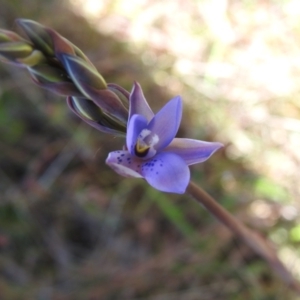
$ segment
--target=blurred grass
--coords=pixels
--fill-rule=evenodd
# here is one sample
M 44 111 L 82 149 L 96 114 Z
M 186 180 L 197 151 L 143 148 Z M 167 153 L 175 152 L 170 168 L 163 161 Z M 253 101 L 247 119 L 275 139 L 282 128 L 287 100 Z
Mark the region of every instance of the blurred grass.
M 11 66 L 0 64 L 0 275 L 0 299 L 234 299 L 295 299 L 295 295 L 272 274 L 266 264 L 232 236 L 203 209 L 186 196 L 162 194 L 152 189 L 140 180 L 131 180 L 118 177 L 104 163 L 107 153 L 122 146 L 123 141 L 88 128 L 68 112 L 64 100 L 33 85 L 24 71 Z M 95 30 L 97 24 L 91 17 L 90 22 L 72 12 L 67 1 L 0 1 L 0 28 L 14 29 L 13 20 L 18 17 L 30 18 L 52 27 L 76 44 L 86 53 L 109 82 L 115 82 L 130 90 L 134 79 L 140 82 L 151 105 L 156 109 L 177 93 L 183 94 L 185 102 L 185 112 L 179 135 L 206 140 L 223 141 L 227 146 L 206 163 L 191 167 L 193 179 L 219 200 L 221 204 L 251 227 L 270 237 L 278 246 L 283 259 L 293 266 L 298 275 L 299 219 L 299 207 L 295 200 L 299 198 L 298 173 L 283 172 L 282 163 L 297 171 L 298 159 L 285 140 L 297 145 L 298 131 L 282 131 L 282 126 L 289 126 L 288 118 L 299 118 L 298 103 L 293 94 L 277 97 L 251 91 L 259 97 L 256 103 L 244 90 L 244 96 L 251 100 L 237 102 L 238 88 L 244 78 L 235 77 L 236 81 L 232 89 L 227 88 L 233 82 L 227 79 L 227 85 L 210 71 L 194 73 L 204 65 L 212 67 L 214 63 L 221 63 L 237 50 L 217 40 L 208 27 L 202 27 L 195 21 L 196 11 L 184 25 L 192 24 L 177 36 L 188 33 L 203 42 L 204 50 L 198 53 L 198 58 L 186 55 L 180 47 L 174 50 L 169 44 L 156 43 L 151 32 L 141 34 L 149 40 L 137 43 L 123 27 L 112 35 L 100 33 Z M 123 8 L 123 16 L 119 13 L 123 2 L 103 2 L 102 25 L 109 24 L 109 17 L 116 17 L 114 25 L 123 20 L 133 26 L 135 20 L 142 20 L 138 5 L 135 14 Z M 151 28 L 164 37 L 175 20 L 161 18 Z M 245 10 L 251 13 L 259 3 L 246 1 Z M 180 65 L 190 66 L 188 58 L 193 62 L 191 71 L 182 75 Z M 240 4 L 233 0 L 231 12 L 240 12 Z M 142 12 L 155 11 L 156 2 Z M 161 5 L 159 17 L 166 10 Z M 269 119 L 255 119 L 267 115 Z M 179 20 L 186 17 L 180 13 Z M 195 2 L 185 4 L 192 7 Z

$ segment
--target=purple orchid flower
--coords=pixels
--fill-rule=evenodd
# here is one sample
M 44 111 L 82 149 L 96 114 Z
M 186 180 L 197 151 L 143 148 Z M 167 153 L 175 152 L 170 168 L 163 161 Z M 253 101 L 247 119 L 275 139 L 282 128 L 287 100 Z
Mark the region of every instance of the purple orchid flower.
M 190 179 L 190 171 L 188 167 L 190 165 L 202 162 L 206 160 L 223 145 L 220 143 L 181 138 L 174 138 L 177 132 L 179 127 L 182 115 L 182 101 L 179 95 L 171 100 L 155 115 L 149 106 L 138 83 L 135 83 L 130 95 L 129 118 L 127 128 L 126 145 L 125 149 L 109 153 L 106 163 L 119 174 L 126 177 L 144 178 L 150 185 L 160 191 L 177 193 L 181 194 L 185 192 Z

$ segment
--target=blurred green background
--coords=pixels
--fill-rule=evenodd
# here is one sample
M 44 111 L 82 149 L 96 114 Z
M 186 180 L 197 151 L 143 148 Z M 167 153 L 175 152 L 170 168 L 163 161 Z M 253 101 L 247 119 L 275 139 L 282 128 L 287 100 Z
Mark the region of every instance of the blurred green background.
M 130 299 L 134 300 L 253 299 L 297 299 L 292 291 L 282 283 L 265 262 L 237 240 L 207 212 L 187 196 L 158 193 L 141 180 L 121 178 L 104 164 L 108 152 L 122 147 L 124 141 L 89 128 L 68 111 L 64 99 L 34 86 L 25 70 L 0 63 L 0 299 Z M 178 93 L 183 97 L 185 110 L 179 136 L 225 143 L 225 147 L 206 162 L 192 167 L 192 178 L 239 219 L 273 241 L 281 258 L 298 278 L 300 273 L 299 251 L 300 239 L 299 171 L 300 161 L 300 101 L 299 97 L 300 71 L 300 3 L 296 1 L 175 0 L 95 1 L 91 0 L 39 1 L 0 0 L 0 28 L 17 30 L 14 20 L 18 18 L 30 18 L 53 28 L 82 49 L 108 82 L 115 82 L 130 91 L 134 79 L 139 81 L 151 106 L 156 110 Z

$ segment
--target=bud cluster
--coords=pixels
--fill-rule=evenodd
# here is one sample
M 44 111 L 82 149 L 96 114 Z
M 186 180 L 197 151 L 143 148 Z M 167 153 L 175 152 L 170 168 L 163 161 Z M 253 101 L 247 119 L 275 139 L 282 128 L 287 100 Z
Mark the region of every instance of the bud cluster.
M 36 84 L 57 94 L 67 96 L 67 102 L 71 110 L 79 117 L 90 125 L 104 132 L 120 135 L 125 134 L 128 115 L 129 92 L 117 85 L 106 83 L 95 67 L 79 48 L 51 28 L 42 25 L 34 21 L 25 19 L 17 19 L 17 25 L 24 30 L 27 39 L 22 38 L 21 36 L 11 31 L 0 29 L 0 61 L 6 62 L 18 66 L 27 68 L 32 79 Z

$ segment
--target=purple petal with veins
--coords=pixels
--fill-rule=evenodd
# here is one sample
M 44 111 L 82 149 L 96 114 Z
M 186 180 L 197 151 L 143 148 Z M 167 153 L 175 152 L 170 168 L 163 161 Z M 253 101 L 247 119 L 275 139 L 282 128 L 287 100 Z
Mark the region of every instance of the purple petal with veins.
M 178 155 L 185 161 L 187 165 L 190 165 L 202 162 L 206 160 L 216 151 L 223 146 L 221 143 L 215 142 L 209 142 L 197 140 L 181 138 L 175 138 L 170 145 L 165 148 L 164 151 L 174 153 Z
M 145 117 L 141 115 L 133 115 L 128 124 L 127 129 L 126 144 L 128 149 L 133 156 L 134 154 L 134 148 L 137 141 L 137 139 L 142 130 L 147 126 L 147 121 Z
M 157 151 L 161 151 L 164 148 L 169 145 L 174 138 L 178 130 L 181 121 L 182 113 L 182 103 L 181 98 L 178 96 L 171 100 L 156 114 L 147 127 L 152 133 L 153 135 L 157 135 L 159 139 L 155 146 L 154 146 Z
M 142 90 L 140 86 L 137 82 L 135 82 L 132 90 L 130 96 L 130 97 L 129 120 L 135 114 L 143 115 L 146 118 L 148 122 L 154 117 L 154 113 L 153 112 L 149 106 L 145 98 Z
M 175 154 L 163 152 L 158 154 L 154 157 L 146 162 L 142 164 L 141 173 L 148 183 L 155 188 L 160 191 L 177 193 L 181 194 L 184 193 L 189 182 L 190 178 L 190 172 L 188 167 L 182 158 Z

